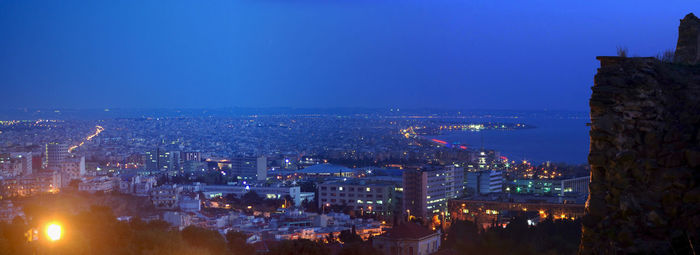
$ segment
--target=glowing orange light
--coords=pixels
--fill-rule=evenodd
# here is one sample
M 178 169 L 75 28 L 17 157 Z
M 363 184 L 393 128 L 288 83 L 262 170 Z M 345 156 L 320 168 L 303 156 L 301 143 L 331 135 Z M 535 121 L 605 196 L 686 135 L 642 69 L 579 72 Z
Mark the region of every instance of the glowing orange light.
M 53 223 L 52 223 L 47 226 L 46 230 L 47 238 L 48 236 L 49 240 L 54 241 L 60 240 L 62 232 L 61 226 L 57 224 Z

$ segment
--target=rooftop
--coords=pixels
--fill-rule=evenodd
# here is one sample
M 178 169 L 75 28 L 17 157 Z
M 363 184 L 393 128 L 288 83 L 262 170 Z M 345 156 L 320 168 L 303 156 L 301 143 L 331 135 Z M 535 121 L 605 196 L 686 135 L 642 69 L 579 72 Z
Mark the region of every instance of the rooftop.
M 342 166 L 330 164 L 318 164 L 309 167 L 294 171 L 295 172 L 307 174 L 331 173 L 336 173 L 341 172 L 346 173 L 355 171 L 351 169 L 343 166 Z

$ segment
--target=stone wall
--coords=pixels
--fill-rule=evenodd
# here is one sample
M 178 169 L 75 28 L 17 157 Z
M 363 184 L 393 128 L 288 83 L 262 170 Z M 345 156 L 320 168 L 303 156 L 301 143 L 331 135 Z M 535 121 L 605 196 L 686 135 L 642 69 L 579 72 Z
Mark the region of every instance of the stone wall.
M 700 63 L 700 20 L 692 12 L 683 18 L 680 23 L 678 41 L 674 58 L 678 63 L 689 64 L 696 64 Z
M 589 160 L 591 171 L 590 193 L 583 222 L 583 232 L 579 254 L 625 254 L 629 253 L 654 254 L 691 254 L 699 249 L 700 204 L 700 66 L 684 63 L 665 63 L 655 58 L 598 57 L 601 63 L 595 78 L 590 104 L 592 121 L 590 134 L 591 142 Z

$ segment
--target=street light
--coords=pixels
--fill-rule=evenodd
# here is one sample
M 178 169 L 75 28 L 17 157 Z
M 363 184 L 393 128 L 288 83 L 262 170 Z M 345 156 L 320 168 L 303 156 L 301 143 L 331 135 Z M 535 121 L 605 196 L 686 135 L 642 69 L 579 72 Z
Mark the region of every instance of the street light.
M 445 212 L 443 211 L 439 213 L 441 214 L 441 216 L 442 220 L 441 218 L 441 227 L 444 231 L 445 219 Z
M 62 232 L 61 226 L 55 223 L 52 223 L 47 226 L 46 231 L 47 237 L 52 241 L 56 241 L 60 240 Z

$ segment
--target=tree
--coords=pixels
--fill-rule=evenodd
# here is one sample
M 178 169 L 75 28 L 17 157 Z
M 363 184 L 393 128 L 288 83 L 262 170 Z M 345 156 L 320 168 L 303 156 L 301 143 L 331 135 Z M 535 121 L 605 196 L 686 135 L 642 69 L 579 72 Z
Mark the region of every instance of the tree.
M 351 230 L 344 230 L 340 232 L 339 237 L 340 241 L 346 244 L 362 242 L 362 238 L 358 235 L 356 233 L 355 225 L 353 225 Z
M 451 225 L 447 233 L 447 237 L 443 245 L 443 246 L 452 248 L 463 247 L 471 245 L 478 239 L 479 235 L 478 227 L 475 223 L 470 221 L 456 220 Z
M 314 212 L 318 213 L 319 212 L 318 203 L 315 197 L 314 199 L 310 201 L 306 199 L 303 200 L 301 205 L 305 212 Z
M 242 255 L 255 253 L 255 248 L 250 245 L 246 243 L 248 235 L 240 232 L 234 231 L 228 231 L 225 236 L 227 242 L 227 246 L 230 252 L 234 254 L 240 254 Z
M 226 194 L 225 196 L 224 194 L 224 199 L 229 203 L 239 203 L 240 201 L 236 195 L 234 194 Z M 202 195 L 200 195 L 200 197 L 205 197 Z
M 259 204 L 262 199 L 256 192 L 251 190 L 243 195 L 241 198 L 242 203 L 246 205 Z
M 326 237 L 326 242 L 330 244 L 336 242 L 336 239 L 333 233 L 334 232 L 330 232 Z
M 212 254 L 225 254 L 227 245 L 224 239 L 217 231 L 205 229 L 200 227 L 193 226 L 189 226 L 184 229 L 181 232 L 182 237 L 185 242 L 191 246 L 202 248 L 208 250 Z
M 285 195 L 283 199 L 284 199 L 285 205 L 287 207 L 293 207 L 295 206 L 294 199 L 288 194 L 286 195 Z
M 382 255 L 382 252 L 380 250 L 376 249 L 372 246 L 370 242 L 357 242 L 353 243 L 344 245 L 342 249 L 340 250 L 339 255 Z
M 69 187 L 75 190 L 78 190 L 80 182 L 81 183 L 83 182 L 79 179 L 74 179 L 69 182 L 68 187 Z
M 576 253 L 581 234 L 581 227 L 580 220 L 556 220 L 547 219 L 532 227 L 527 225 L 527 217 L 515 216 L 505 228 L 492 228 L 482 232 L 478 231 L 477 225 L 471 222 L 458 220 L 453 222 L 447 234 L 443 247 L 453 249 L 459 253 L 507 254 L 572 254 Z
M 21 217 L 17 216 L 12 221 L 10 224 L 4 222 L 0 222 L 0 254 L 29 254 L 29 247 L 27 244 L 25 234 L 29 228 Z
M 330 254 L 330 251 L 324 244 L 315 242 L 305 239 L 301 239 L 299 240 L 285 240 L 278 243 L 272 247 L 270 249 L 269 255 L 295 255 L 299 254 L 310 255 L 323 255 Z
M 300 182 L 300 191 L 303 192 L 316 192 L 317 189 L 316 184 L 315 182 L 311 181 Z

